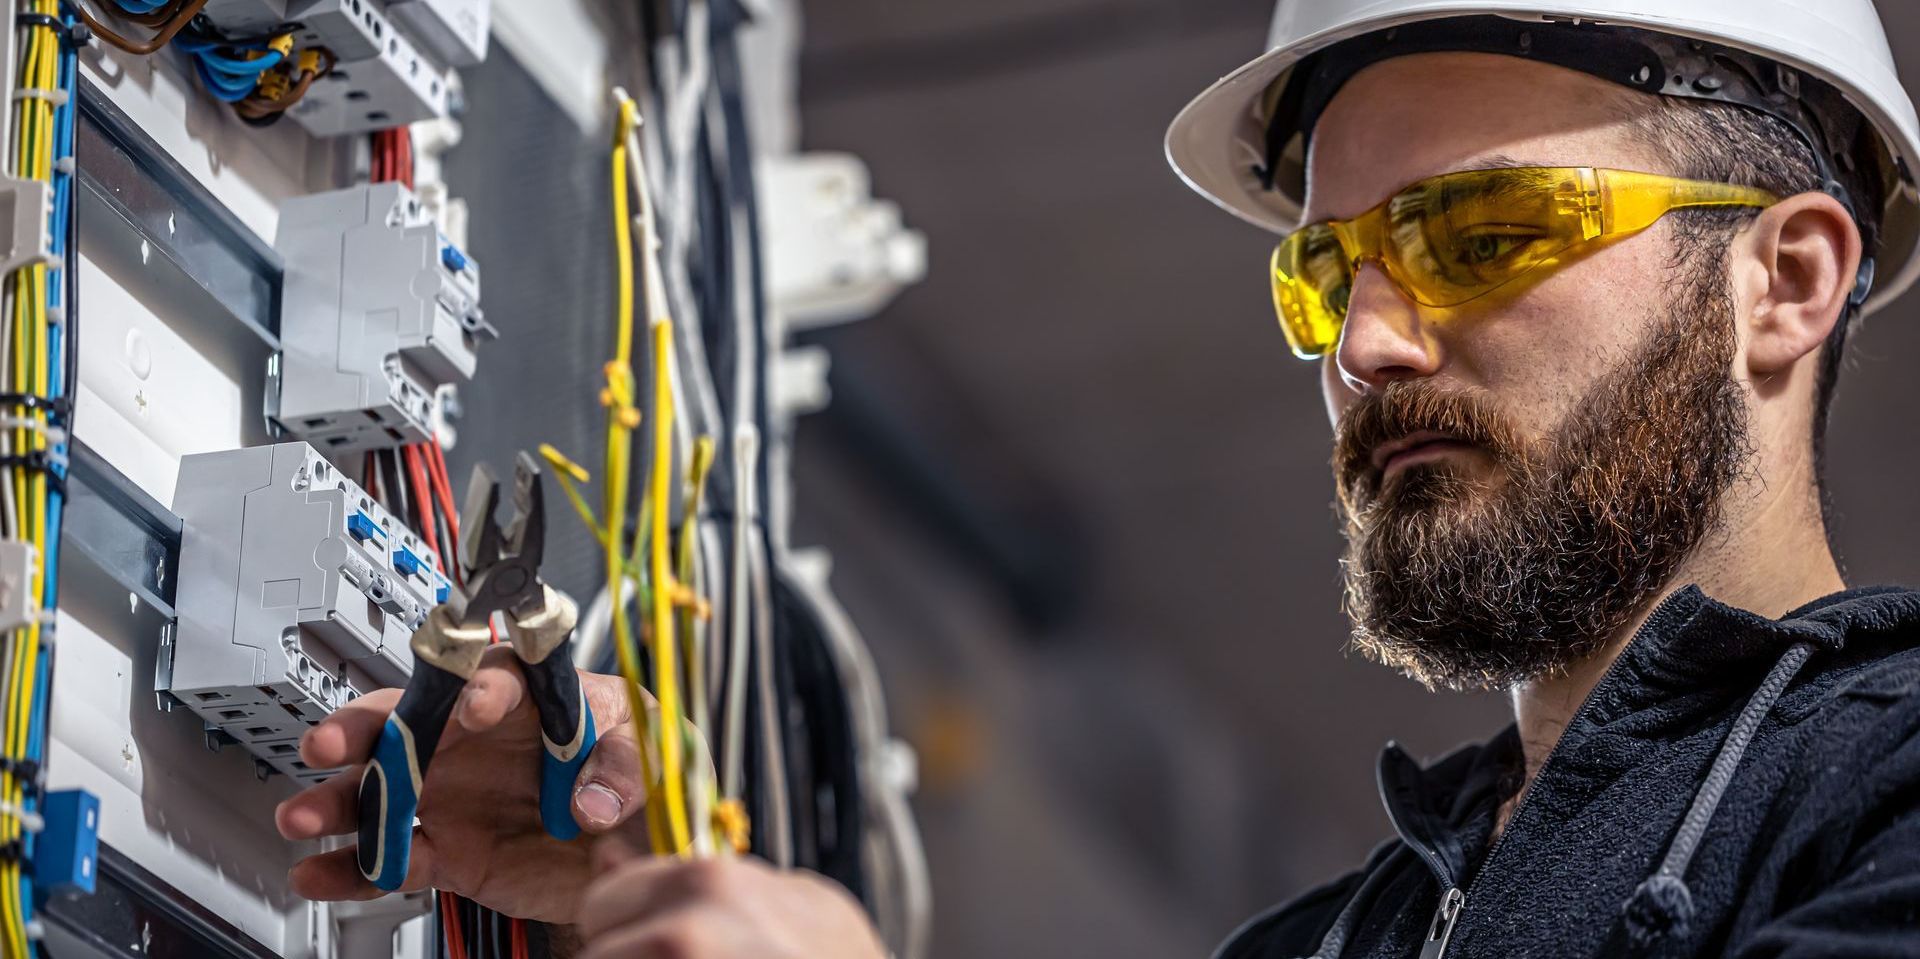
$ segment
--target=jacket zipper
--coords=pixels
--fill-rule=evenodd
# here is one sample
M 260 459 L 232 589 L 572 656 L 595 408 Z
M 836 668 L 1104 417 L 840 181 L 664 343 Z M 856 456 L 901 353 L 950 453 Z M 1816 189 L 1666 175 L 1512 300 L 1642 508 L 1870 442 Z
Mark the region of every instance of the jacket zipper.
M 1447 949 L 1454 927 L 1466 901 L 1465 895 L 1458 887 L 1450 887 L 1443 894 L 1440 905 L 1432 920 L 1419 959 L 1441 959 Z
M 1448 884 L 1432 921 L 1419 959 L 1443 959 L 1452 934 L 1470 896 L 1490 870 L 1510 833 L 1510 827 L 1516 823 L 1534 793 L 1531 782 L 1507 821 L 1508 829 L 1503 829 L 1464 892 L 1452 884 L 1446 870 L 1436 868 L 1436 876 Z M 1604 690 L 1608 689 L 1616 679 L 1626 655 L 1685 592 L 1681 590 L 1664 598 L 1592 689 L 1564 728 L 1563 733 L 1534 777 L 1536 783 L 1560 754 L 1565 740 L 1565 732 L 1574 728 L 1584 720 Z M 1428 850 L 1419 850 L 1433 868 L 1437 861 Z

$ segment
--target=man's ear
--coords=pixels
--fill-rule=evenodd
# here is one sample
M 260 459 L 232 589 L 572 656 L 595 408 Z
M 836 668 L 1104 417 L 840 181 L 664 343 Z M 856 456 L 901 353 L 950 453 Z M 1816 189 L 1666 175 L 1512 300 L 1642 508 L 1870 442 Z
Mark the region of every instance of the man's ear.
M 1810 192 L 1791 197 L 1764 211 L 1748 229 L 1745 244 L 1752 257 L 1744 282 L 1739 284 L 1744 295 L 1751 296 L 1748 313 L 1751 318 L 1747 356 L 1749 371 L 1757 380 L 1782 370 L 1821 347 L 1841 317 L 1854 288 L 1862 254 L 1862 241 L 1856 225 L 1844 206 L 1830 195 Z

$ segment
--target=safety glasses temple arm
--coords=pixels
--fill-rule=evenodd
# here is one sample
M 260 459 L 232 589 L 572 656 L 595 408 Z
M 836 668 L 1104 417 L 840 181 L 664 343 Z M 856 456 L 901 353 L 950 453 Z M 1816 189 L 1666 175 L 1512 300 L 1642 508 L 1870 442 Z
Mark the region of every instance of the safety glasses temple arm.
M 1742 207 L 1765 208 L 1778 203 L 1780 198 L 1769 191 L 1742 185 L 1673 178 L 1659 175 L 1616 170 L 1599 170 L 1598 174 L 1607 213 L 1607 234 L 1631 233 L 1648 228 L 1671 210 L 1686 208 L 1717 207 Z

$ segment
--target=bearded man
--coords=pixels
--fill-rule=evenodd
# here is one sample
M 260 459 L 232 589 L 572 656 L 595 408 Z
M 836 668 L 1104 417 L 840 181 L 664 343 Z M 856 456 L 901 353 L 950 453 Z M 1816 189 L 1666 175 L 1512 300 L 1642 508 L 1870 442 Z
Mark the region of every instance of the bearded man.
M 1347 534 L 1346 597 L 1359 650 L 1431 687 L 1510 691 L 1516 722 L 1495 738 L 1424 766 L 1390 746 L 1378 777 L 1396 835 L 1352 873 L 1249 922 L 1221 948 L 1222 959 L 1484 956 L 1920 956 L 1920 592 L 1847 588 L 1829 545 L 1822 484 L 1824 430 L 1850 325 L 1912 284 L 1920 235 L 1920 131 L 1870 0 L 1480 0 L 1280 0 L 1271 51 L 1207 91 L 1176 120 L 1167 145 L 1180 174 L 1212 200 L 1284 235 L 1270 262 L 1281 328 L 1294 353 L 1317 361 L 1335 437 L 1333 467 Z M 750 864 L 609 858 L 591 887 L 585 860 L 450 804 L 421 806 L 432 852 L 411 882 L 455 890 L 509 913 L 577 922 L 590 958 L 880 957 L 873 934 L 853 904 L 823 883 Z M 504 669 L 469 696 L 429 790 L 475 787 L 539 746 L 516 674 Z M 309 765 L 362 762 L 392 699 L 369 695 L 318 727 L 302 747 Z M 575 814 L 590 831 L 611 830 L 640 804 L 636 776 L 602 766 L 583 773 Z M 280 826 L 293 839 L 352 831 L 352 810 L 322 785 L 283 806 Z M 327 898 L 368 895 L 345 850 L 302 864 L 295 888 Z M 600 728 L 622 728 L 611 692 Z M 497 865 L 511 842 L 517 873 Z

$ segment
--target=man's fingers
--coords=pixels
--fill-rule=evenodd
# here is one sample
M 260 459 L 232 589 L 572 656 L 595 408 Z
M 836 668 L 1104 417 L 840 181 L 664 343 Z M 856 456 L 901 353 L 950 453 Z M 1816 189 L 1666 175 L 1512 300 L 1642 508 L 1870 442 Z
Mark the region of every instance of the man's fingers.
M 482 732 L 493 728 L 526 700 L 526 681 L 509 646 L 501 644 L 488 649 L 481 667 L 469 681 L 456 706 L 454 719 L 468 732 Z
M 307 732 L 300 741 L 300 755 L 303 762 L 316 769 L 334 768 L 364 762 L 370 754 L 382 728 L 399 699 L 401 691 L 397 689 L 384 689 L 356 698 L 331 714 Z
M 275 812 L 275 821 L 280 834 L 288 840 L 298 841 L 351 833 L 357 829 L 358 817 L 357 796 L 364 766 L 357 766 L 341 771 L 322 783 L 308 788 L 280 803 Z
M 575 921 L 584 939 L 591 943 L 608 930 L 660 914 L 687 898 L 701 887 L 700 880 L 692 877 L 716 872 L 717 863 L 711 860 L 684 861 L 674 857 L 641 857 L 629 861 L 601 874 L 586 892 Z
M 603 727 L 598 741 L 576 779 L 573 800 L 573 815 L 583 829 L 591 833 L 601 833 L 615 828 L 644 806 L 645 793 L 641 776 L 635 727 L 628 722 L 614 727 Z
M 721 954 L 718 944 L 714 942 L 716 923 L 709 918 L 696 913 L 652 919 L 618 928 L 592 940 L 586 949 L 579 954 L 579 959 L 675 959 L 679 957 L 712 955 Z
M 296 896 L 315 901 L 361 901 L 375 899 L 387 894 L 368 881 L 359 871 L 356 847 L 347 847 L 310 856 L 297 863 L 288 874 L 289 885 Z M 399 891 L 411 892 L 429 887 L 434 871 L 435 857 L 432 843 L 417 828 L 414 833 L 406 878 Z
M 633 717 L 627 686 L 623 677 L 582 671 L 579 674 L 585 700 L 595 716 L 600 729 L 607 729 L 628 723 Z M 657 702 L 647 690 L 643 689 L 638 692 L 642 701 L 650 711 L 657 706 Z
M 592 870 L 595 877 L 604 874 L 628 862 L 641 858 L 645 854 L 620 836 L 607 836 L 594 843 L 591 859 Z

